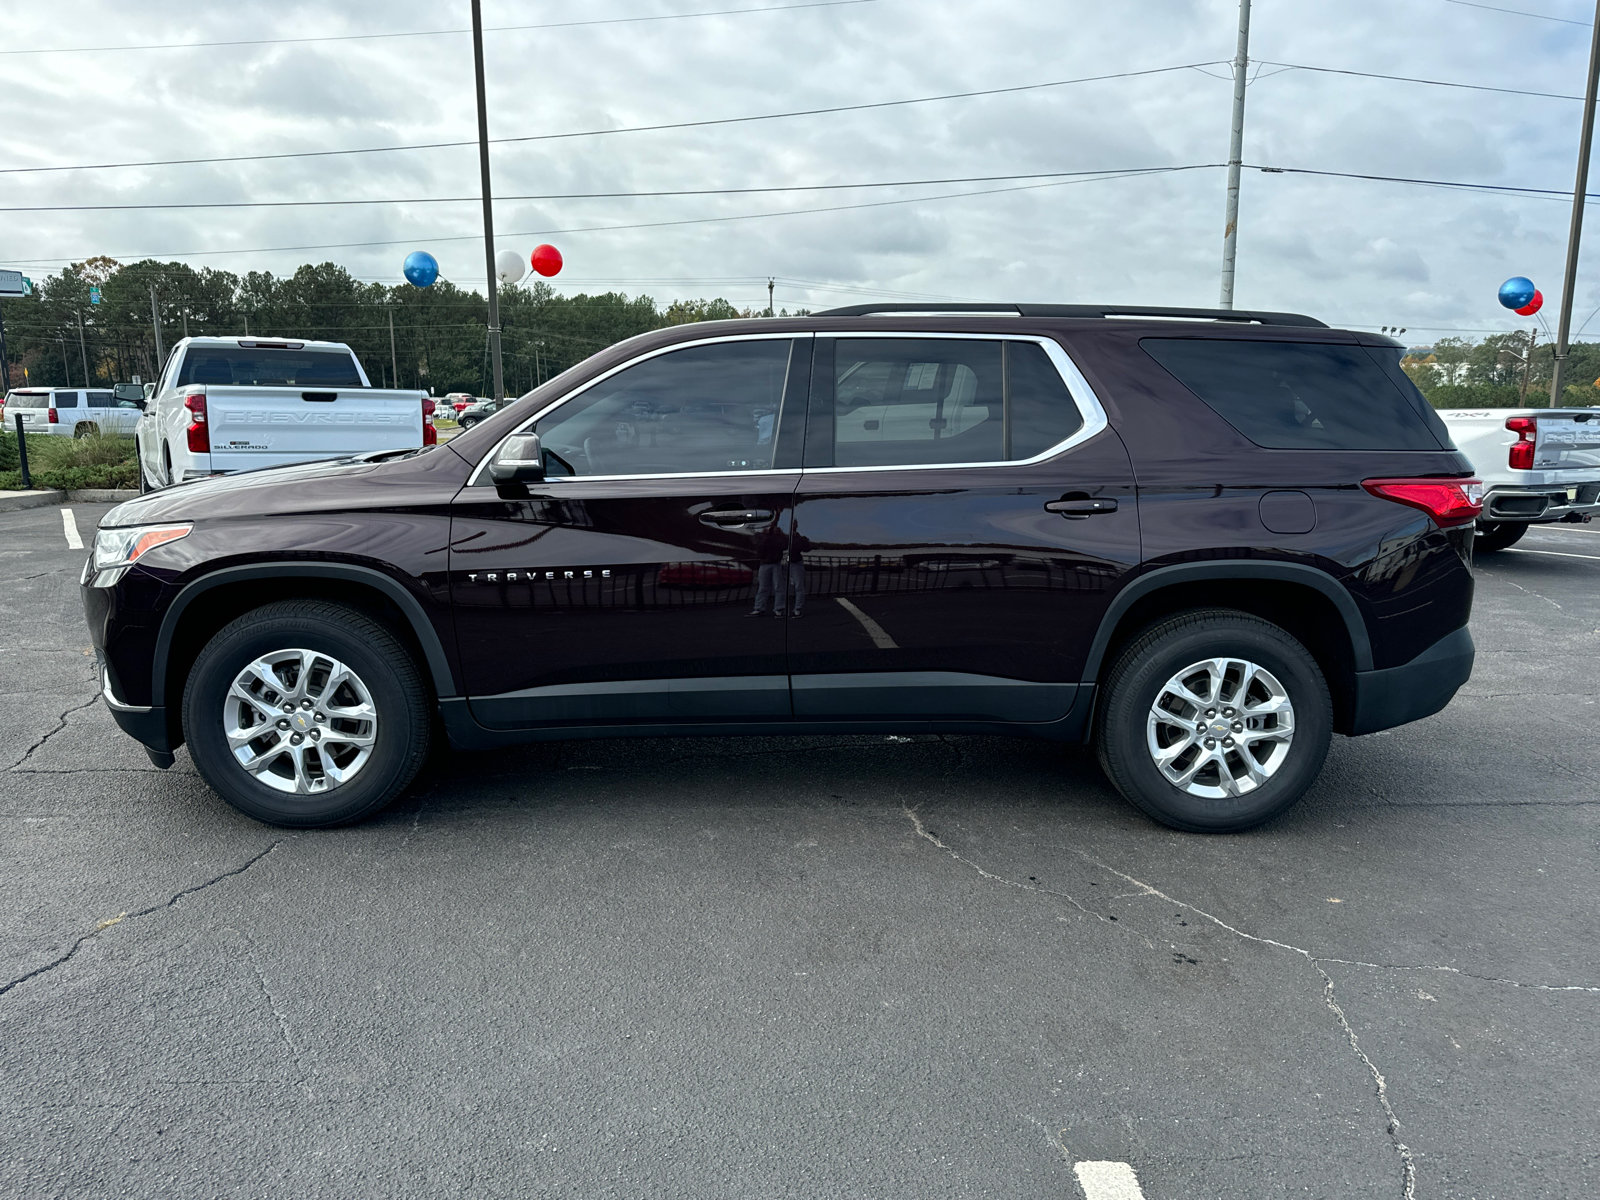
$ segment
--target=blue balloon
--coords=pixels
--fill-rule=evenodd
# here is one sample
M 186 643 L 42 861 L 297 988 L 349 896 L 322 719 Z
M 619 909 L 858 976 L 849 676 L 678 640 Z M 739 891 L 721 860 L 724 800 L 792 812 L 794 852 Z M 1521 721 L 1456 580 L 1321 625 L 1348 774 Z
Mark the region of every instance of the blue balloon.
M 412 252 L 404 259 L 403 274 L 410 283 L 420 288 L 430 287 L 438 277 L 439 269 L 437 261 L 431 254 L 421 250 Z M 1530 297 L 1532 285 L 1529 283 Z
M 1534 283 L 1526 277 L 1514 277 L 1505 281 L 1500 287 L 1498 293 L 1499 302 L 1505 307 L 1513 310 L 1525 307 L 1532 301 L 1536 290 Z

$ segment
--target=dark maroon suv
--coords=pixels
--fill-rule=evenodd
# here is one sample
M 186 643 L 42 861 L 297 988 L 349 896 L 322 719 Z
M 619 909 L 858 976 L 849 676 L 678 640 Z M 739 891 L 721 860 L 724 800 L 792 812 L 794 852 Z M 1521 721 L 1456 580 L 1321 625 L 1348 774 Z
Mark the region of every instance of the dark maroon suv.
M 215 791 L 258 820 L 300 828 L 356 821 L 405 789 L 440 735 L 459 749 L 595 736 L 963 732 L 1091 741 L 1112 784 L 1154 819 L 1193 832 L 1246 829 L 1291 805 L 1319 775 L 1332 732 L 1361 735 L 1437 713 L 1470 675 L 1471 544 L 1481 488 L 1440 421 L 1399 368 L 1397 343 L 1292 314 L 997 304 L 905 312 L 865 305 L 804 318 L 686 325 L 624 341 L 543 385 L 441 447 L 255 472 L 176 486 L 118 507 L 104 518 L 82 586 L 108 707 L 161 767 L 183 742 Z

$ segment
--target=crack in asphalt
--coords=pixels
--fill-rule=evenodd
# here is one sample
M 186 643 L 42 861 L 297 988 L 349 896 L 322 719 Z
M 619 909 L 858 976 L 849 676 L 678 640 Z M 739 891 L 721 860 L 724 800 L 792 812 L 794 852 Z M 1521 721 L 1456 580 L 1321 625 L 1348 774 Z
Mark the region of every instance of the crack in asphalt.
M 27 749 L 20 758 L 5 769 L 9 771 L 15 770 L 53 737 L 67 728 L 67 719 L 73 713 L 83 711 L 99 701 L 100 697 L 98 691 L 92 698 L 81 704 L 69 708 L 58 717 L 56 727 L 47 732 Z
M 984 879 L 1029 892 L 1035 892 L 1063 899 L 1085 914 L 1103 922 L 1116 923 L 1117 917 L 1099 913 L 1086 907 L 1075 898 L 1065 893 L 1040 886 L 1036 883 L 1016 881 L 990 872 L 975 862 L 966 858 L 938 838 L 935 832 L 928 830 L 914 807 L 902 807 L 903 814 L 912 822 L 917 836 L 943 851 L 956 861 L 971 869 Z
M 69 961 L 83 945 L 96 938 L 107 929 L 128 920 L 140 918 L 173 907 L 184 898 L 211 887 L 227 879 L 243 874 L 271 854 L 281 843 L 281 839 L 274 841 L 265 849 L 238 867 L 224 872 L 201 883 L 179 891 L 167 900 L 136 912 L 126 913 L 99 923 L 95 929 L 79 937 L 65 953 L 56 959 L 0 986 L 0 996 L 20 985 L 47 973 Z
M 230 926 L 223 931 L 236 935 L 244 945 L 244 956 L 254 971 L 259 990 L 276 1022 L 281 1040 L 288 1049 L 292 1059 L 301 1076 L 298 1084 L 308 1099 L 316 1099 L 309 1080 L 313 1073 L 307 1070 L 302 1060 L 303 1052 L 292 1036 L 290 1024 L 268 984 L 265 973 L 254 951 L 254 943 L 247 935 Z

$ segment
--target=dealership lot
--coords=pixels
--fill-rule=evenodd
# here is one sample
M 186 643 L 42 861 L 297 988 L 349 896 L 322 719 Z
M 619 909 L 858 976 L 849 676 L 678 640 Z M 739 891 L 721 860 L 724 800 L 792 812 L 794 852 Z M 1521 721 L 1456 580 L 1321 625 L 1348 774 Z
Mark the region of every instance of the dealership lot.
M 1596 652 L 1600 650 L 1600 527 L 1542 528 L 1478 565 L 1475 677 L 1443 714 L 1381 735 L 1335 740 L 1322 781 L 1288 817 L 1245 836 L 1193 838 L 1151 824 L 1116 797 L 1082 749 L 973 737 L 593 741 L 437 758 L 401 803 L 357 829 L 294 834 L 249 823 L 210 793 L 187 763 L 159 773 L 99 704 L 76 581 L 101 505 L 0 514 L 0 794 L 5 913 L 0 969 L 0 1195 L 423 1195 L 722 1196 L 837 1195 L 1072 1196 L 1113 1175 L 1074 1166 L 1127 1162 L 1149 1200 L 1252 1194 L 1397 1196 L 1468 1197 L 1581 1196 L 1600 1188 L 1592 1134 L 1600 977 L 1588 944 L 1600 910 Z

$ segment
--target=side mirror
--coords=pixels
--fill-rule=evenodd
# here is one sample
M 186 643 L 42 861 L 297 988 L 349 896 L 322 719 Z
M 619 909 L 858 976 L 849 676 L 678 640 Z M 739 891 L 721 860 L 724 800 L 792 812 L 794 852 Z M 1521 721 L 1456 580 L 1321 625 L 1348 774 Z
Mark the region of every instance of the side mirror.
M 153 381 L 142 385 L 143 391 L 143 398 L 146 403 L 154 396 L 156 389 L 156 385 Z
M 489 474 L 500 497 L 506 499 L 524 499 L 528 497 L 527 485 L 543 483 L 545 476 L 541 443 L 537 434 L 529 433 L 514 436 L 507 441 L 489 467 Z
M 141 409 L 145 407 L 146 394 L 144 386 L 140 384 L 128 383 L 115 384 L 113 390 L 114 397 L 121 405 L 130 404 Z

